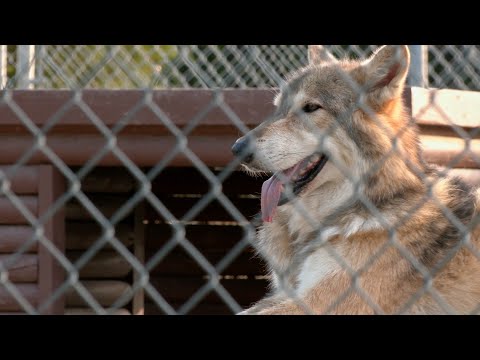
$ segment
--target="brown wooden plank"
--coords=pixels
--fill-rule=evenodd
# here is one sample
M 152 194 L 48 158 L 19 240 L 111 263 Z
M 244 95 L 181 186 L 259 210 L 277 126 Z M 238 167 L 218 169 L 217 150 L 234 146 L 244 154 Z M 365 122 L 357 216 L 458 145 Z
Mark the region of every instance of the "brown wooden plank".
M 10 253 L 15 252 L 27 241 L 33 236 L 33 229 L 29 226 L 15 225 L 0 225 L 0 253 Z M 28 252 L 37 252 L 38 243 L 36 240 L 28 249 Z
M 173 250 L 161 261 L 151 271 L 152 276 L 192 276 L 196 275 L 200 277 L 206 275 L 206 273 L 196 260 L 189 255 L 184 249 L 177 248 Z M 262 259 L 254 255 L 253 251 L 245 251 L 237 256 L 221 273 L 223 275 L 245 275 L 252 276 L 265 274 L 265 264 Z M 226 250 L 225 253 L 215 253 L 203 252 L 202 254 L 212 265 L 216 265 L 226 254 Z M 154 255 L 154 252 L 147 254 L 147 259 Z
M 170 303 L 184 303 L 207 281 L 200 278 L 155 277 L 149 281 L 165 299 Z M 221 280 L 220 282 L 236 301 L 242 306 L 246 306 L 260 299 L 266 294 L 268 285 L 266 280 L 249 280 Z M 218 304 L 223 302 L 218 296 L 211 292 L 202 300 L 205 302 Z
M 135 163 L 139 166 L 151 166 L 156 164 L 176 147 L 177 141 L 174 136 L 126 135 L 119 138 L 117 142 L 121 150 Z M 82 165 L 100 151 L 105 145 L 106 141 L 103 136 L 92 134 L 80 136 L 73 142 L 70 135 L 52 134 L 47 139 L 48 145 L 67 165 Z M 189 137 L 189 147 L 203 163 L 209 166 L 224 166 L 230 163 L 233 159 L 230 148 L 238 137 L 234 135 L 226 135 L 218 136 L 201 135 Z M 14 137 L 7 135 L 0 135 L 0 164 L 16 162 L 27 150 L 33 146 L 35 140 L 31 137 L 19 135 Z M 99 165 L 110 166 L 124 165 L 113 153 L 108 153 L 99 161 Z M 168 165 L 172 166 L 192 166 L 191 161 L 182 154 L 177 154 Z M 37 152 L 30 158 L 29 163 L 34 164 L 48 161 L 44 154 Z M 424 150 L 431 153 L 438 150 L 427 141 L 424 145 Z M 79 147 L 83 151 L 78 151 Z
M 471 129 L 465 128 L 461 129 L 448 126 L 441 126 L 425 125 L 419 127 L 420 133 L 421 136 L 428 135 L 438 136 L 453 137 L 461 138 L 464 131 L 467 135 L 464 137 L 471 139 L 480 139 L 480 133 L 476 133 L 475 129 Z
M 213 252 L 221 252 L 231 248 L 245 235 L 242 226 L 185 225 L 187 239 L 192 241 L 199 250 L 207 250 Z M 68 221 L 66 224 L 67 233 L 66 244 L 66 250 L 86 250 L 96 242 L 101 236 L 101 231 L 100 227 L 97 223 L 89 222 L 74 222 Z M 31 227 L 25 226 L 18 226 L 0 225 L 0 253 L 10 253 L 14 252 L 28 239 L 32 236 L 33 232 Z M 172 236 L 171 226 L 164 224 L 157 224 L 151 223 L 146 225 L 147 239 L 146 246 L 148 251 L 159 249 Z M 133 228 L 130 224 L 124 223 L 120 223 L 115 228 L 117 237 L 125 246 L 129 246 L 133 245 Z M 36 252 L 37 243 L 36 241 L 29 251 Z M 104 249 L 112 249 L 111 245 L 107 244 Z
M 86 280 L 81 282 L 94 298 L 103 306 L 110 306 L 122 296 L 126 292 L 131 288 L 129 284 L 125 282 L 112 280 Z M 66 293 L 66 307 L 84 307 L 88 305 L 80 294 L 73 288 L 69 288 Z
M 130 199 L 130 195 L 120 194 L 89 194 L 88 197 L 102 214 L 108 218 L 109 218 L 119 209 Z M 82 220 L 93 220 L 93 217 L 90 213 L 81 203 L 76 200 L 73 200 L 68 203 L 66 207 L 66 216 L 67 220 L 73 220 L 77 221 Z M 128 216 L 133 215 L 133 209 L 132 212 Z
M 46 246 L 39 244 L 39 278 L 40 306 L 44 305 L 63 282 L 65 276 L 63 267 Z M 42 165 L 40 169 L 39 200 L 39 208 L 38 210 L 40 219 L 46 213 L 58 198 L 62 195 L 65 190 L 65 185 L 63 176 L 54 167 L 47 165 Z M 45 238 L 49 240 L 60 252 L 64 253 L 65 249 L 65 222 L 64 209 L 63 207 L 53 215 L 48 218 L 44 224 L 44 230 Z M 65 301 L 64 296 L 60 296 L 42 311 L 43 314 L 63 314 Z
M 10 183 L 10 189 L 16 194 L 20 194 L 24 195 L 31 194 L 38 194 L 39 168 L 35 166 L 22 166 L 13 170 L 13 166 L 0 166 L 0 170 L 5 174 Z
M 134 254 L 136 258 L 141 264 L 145 264 L 145 225 L 143 221 L 145 217 L 145 202 L 141 202 L 135 209 L 135 231 L 134 250 Z M 145 300 L 144 289 L 140 287 L 135 293 L 133 297 L 132 305 L 133 315 L 144 315 L 145 309 L 144 310 Z M 141 274 L 135 271 L 133 277 L 134 284 L 139 283 Z
M 202 194 L 206 193 L 211 189 L 210 184 L 206 178 L 195 168 L 177 168 L 171 167 L 162 171 L 152 182 L 152 189 L 155 194 Z M 222 182 L 222 192 L 227 195 L 250 194 L 260 194 L 261 188 L 263 181 L 267 180 L 267 177 L 255 177 L 249 176 L 245 173 L 240 171 L 235 171 Z M 183 182 L 177 180 L 182 178 L 195 179 L 195 181 Z M 213 171 L 215 175 L 218 175 L 218 171 Z
M 8 272 L 9 280 L 14 283 L 33 283 L 37 281 L 38 277 L 38 256 L 29 254 L 23 254 L 14 257 L 14 255 L 0 255 L 0 262 L 3 266 Z
M 100 212 L 109 218 L 131 198 L 127 195 L 88 194 L 90 199 Z M 181 217 L 194 205 L 201 199 L 197 198 L 179 198 L 171 196 L 158 196 L 159 200 L 176 216 Z M 230 214 L 217 200 L 213 200 L 196 216 L 194 220 L 222 220 L 231 221 L 236 220 Z M 237 209 L 247 216 L 253 217 L 260 209 L 260 199 L 238 198 L 233 198 L 231 201 Z M 70 201 L 66 207 L 66 216 L 68 220 L 75 220 L 75 221 L 92 219 L 92 215 L 77 201 Z M 147 204 L 146 215 L 145 219 L 149 221 L 162 220 L 159 214 L 154 210 L 150 204 Z
M 459 125 L 469 128 L 478 127 L 478 120 L 476 115 L 479 93 L 451 90 L 430 90 L 414 88 L 412 98 L 412 113 L 419 124 L 436 126 L 448 124 L 445 120 L 445 114 Z M 50 148 L 68 165 L 82 165 L 95 154 L 105 143 L 104 137 L 98 133 L 88 116 L 78 109 L 72 108 L 63 115 L 59 122 L 49 134 L 47 141 Z M 132 117 L 130 126 L 118 136 L 118 144 L 135 163 L 142 166 L 154 165 L 176 145 L 176 139 L 172 136 L 167 136 L 163 125 L 156 114 L 145 107 Z M 209 166 L 223 166 L 232 160 L 229 149 L 239 134 L 228 115 L 217 107 L 201 121 L 198 128 L 206 128 L 208 131 L 189 138 L 189 147 Z M 164 90 L 154 91 L 153 99 L 177 126 L 182 127 L 210 103 L 214 92 L 208 90 Z M 272 113 L 273 107 L 271 100 L 273 96 L 272 91 L 265 89 L 251 89 L 245 90 L 221 90 L 224 100 L 246 125 L 251 127 L 257 125 Z M 105 124 L 112 126 L 135 105 L 144 93 L 136 90 L 128 91 L 87 90 L 81 95 Z M 7 104 L 1 104 L 0 109 L 2 135 L 0 139 L 0 163 L 7 164 L 15 162 L 37 140 L 29 134 L 18 117 L 14 114 Z M 13 96 L 26 113 L 32 115 L 32 120 L 40 127 L 74 94 L 70 91 L 14 91 Z M 99 163 L 111 165 L 121 163 L 113 154 L 109 154 Z M 191 163 L 183 156 L 178 156 L 171 163 L 175 166 L 185 166 Z M 36 153 L 29 162 L 34 163 L 49 161 L 42 153 Z M 430 106 L 433 98 L 436 106 Z M 159 135 L 160 128 L 164 131 L 163 135 Z M 72 133 L 76 138 L 72 142 Z
M 151 166 L 156 164 L 176 146 L 177 141 L 173 136 L 125 135 L 118 139 L 119 148 L 124 151 L 129 158 L 139 166 Z M 93 134 L 80 136 L 74 142 L 69 135 L 59 135 L 51 134 L 47 140 L 49 147 L 66 163 L 70 165 L 82 165 L 102 149 L 105 145 L 105 137 Z M 203 135 L 201 136 L 190 136 L 189 141 L 189 148 L 195 153 L 198 158 L 208 166 L 225 166 L 233 160 L 230 148 L 238 137 L 235 135 L 213 136 Z M 33 146 L 35 140 L 31 137 L 19 135 L 13 137 L 9 135 L 0 135 L 0 164 L 16 162 L 27 150 Z M 452 149 L 443 149 L 428 141 L 424 141 L 424 149 L 429 155 L 437 153 L 437 158 L 430 158 L 434 162 L 442 163 L 442 158 L 458 151 L 456 147 Z M 122 165 L 121 161 L 110 152 L 100 161 L 99 165 L 111 166 Z M 174 166 L 192 166 L 192 162 L 183 155 L 179 154 L 173 158 L 169 165 Z M 30 157 L 29 163 L 33 164 L 48 161 L 45 156 L 39 152 Z M 78 151 L 79 147 L 83 151 Z M 459 167 L 463 166 L 460 162 Z
M 469 151 L 464 154 L 466 143 L 464 139 L 456 137 L 447 137 L 439 136 L 425 135 L 420 137 L 424 150 L 424 158 L 428 162 L 440 165 L 448 165 L 454 159 L 461 154 L 462 154 L 451 167 L 480 168 L 480 140 L 470 140 Z
M 187 315 L 235 315 L 232 311 L 226 304 L 222 303 L 215 304 L 202 302 L 186 314 Z M 147 302 L 145 305 L 145 315 L 165 315 L 165 314 L 158 305 L 152 302 Z M 178 310 L 182 304 L 180 303 L 173 303 L 169 305 Z
M 198 214 L 190 220 L 201 221 L 237 221 L 223 205 L 218 200 L 213 200 Z M 159 196 L 160 200 L 174 216 L 178 219 L 182 218 L 201 198 L 180 198 L 169 196 Z M 260 199 L 238 198 L 230 198 L 231 202 L 248 220 L 253 218 L 260 210 Z M 147 221 L 164 220 L 151 205 L 147 205 L 146 217 Z
M 0 311 L 25 311 L 22 307 L 6 288 L 4 286 L 0 286 Z M 40 295 L 39 291 L 39 287 L 35 284 L 15 284 L 16 288 L 29 303 L 35 308 L 38 304 Z
M 169 119 L 179 126 L 184 126 L 200 112 L 212 102 L 214 94 L 213 90 L 203 89 L 169 89 L 167 90 L 154 90 L 152 99 Z M 136 106 L 144 98 L 146 93 L 140 90 L 96 90 L 84 89 L 82 93 L 82 99 L 106 125 L 113 126 Z M 38 90 L 32 91 L 12 90 L 13 99 L 36 125 L 40 126 L 44 124 L 63 106 L 74 97 L 74 92 L 69 90 Z M 274 110 L 272 102 L 274 94 L 270 89 L 222 89 L 223 100 L 239 117 L 244 118 L 247 124 L 258 124 Z M 78 106 L 72 104 L 58 121 L 58 130 L 67 131 L 71 129 L 82 127 L 93 127 L 91 120 Z M 162 123 L 156 114 L 150 110 L 148 106 L 142 105 L 129 122 L 134 126 L 154 126 L 159 127 Z M 226 124 L 232 124 L 229 116 L 219 108 L 215 108 L 202 119 L 201 124 L 213 126 Z M 2 103 L 0 107 L 0 116 L 3 126 L 17 126 L 22 124 L 20 120 L 6 103 Z
M 29 313 L 23 312 L 0 312 L 0 315 L 26 315 Z
M 66 246 L 67 250 L 85 250 L 92 246 L 96 241 L 100 239 L 102 232 L 100 225 L 97 223 L 92 221 L 90 222 L 86 221 L 82 222 L 66 221 Z M 115 226 L 115 235 L 120 242 L 126 246 L 130 246 L 133 245 L 133 236 L 134 238 L 133 226 L 127 223 L 120 223 Z M 107 249 L 112 249 L 112 245 L 108 242 L 104 248 Z M 1 227 L 0 229 L 0 235 L 1 233 Z
M 459 126 L 470 128 L 474 128 L 480 126 L 480 111 L 478 105 L 480 102 L 480 92 L 467 91 L 447 89 L 427 89 L 414 87 L 411 89 L 412 97 L 412 115 L 417 123 L 428 125 L 445 125 L 450 126 L 451 122 Z
M 267 180 L 270 176 L 261 176 L 255 177 L 247 175 L 245 172 L 235 171 L 224 180 L 222 184 L 222 189 L 225 194 L 254 194 L 260 197 L 263 182 Z
M 427 89 L 414 87 L 405 89 L 405 100 L 411 103 L 412 113 L 419 123 L 436 125 L 444 123 L 444 114 L 453 119 L 460 126 L 472 127 L 479 126 L 477 105 L 480 97 L 478 92 L 447 89 Z M 153 91 L 153 100 L 174 124 L 181 127 L 185 125 L 212 102 L 213 91 L 206 89 L 166 89 Z M 107 126 L 113 126 L 134 108 L 146 94 L 140 90 L 96 90 L 84 89 L 82 93 L 82 99 Z M 221 89 L 222 99 L 247 126 L 256 126 L 274 111 L 273 101 L 274 93 L 271 89 Z M 44 125 L 56 112 L 74 96 L 74 92 L 69 90 L 38 90 L 34 91 L 12 90 L 14 100 L 37 126 Z M 73 131 L 83 127 L 93 128 L 92 120 L 75 105 L 72 105 L 58 121 L 57 131 Z M 160 127 L 162 123 L 156 114 L 143 104 L 129 121 L 131 127 L 147 126 Z M 219 108 L 214 108 L 199 123 L 203 126 L 231 125 L 231 118 Z M 0 114 L 3 127 L 23 126 L 20 120 L 6 103 L 0 105 Z
M 426 89 L 413 87 L 405 89 L 405 99 L 418 123 L 439 125 L 445 122 L 442 120 L 444 112 L 461 126 L 474 127 L 479 125 L 476 115 L 480 96 L 478 92 L 443 89 Z M 174 124 L 183 127 L 211 103 L 213 96 L 213 90 L 203 89 L 166 89 L 153 91 L 153 100 Z M 146 94 L 140 90 L 94 90 L 84 89 L 82 93 L 82 99 L 107 126 L 113 126 L 134 108 Z M 223 100 L 247 126 L 256 126 L 274 112 L 273 102 L 274 92 L 270 89 L 221 89 L 221 95 Z M 37 126 L 44 125 L 57 111 L 73 97 L 74 92 L 69 90 L 38 90 L 34 91 L 16 90 L 11 92 L 15 101 Z M 75 105 L 72 105 L 59 120 L 55 131 L 72 131 L 93 127 L 91 119 Z M 157 115 L 143 104 L 129 121 L 129 128 L 148 127 L 158 128 L 163 126 Z M 200 126 L 231 126 L 232 122 L 229 115 L 216 106 L 200 122 Z M 3 127 L 24 127 L 19 119 L 7 104 L 1 104 L 0 111 Z
M 137 186 L 137 182 L 131 173 L 125 167 L 97 167 L 90 172 L 81 182 L 82 191 L 86 193 L 127 193 L 133 191 Z
M 224 226 L 202 225 L 185 225 L 185 237 L 202 252 L 209 252 L 224 253 L 229 249 L 233 248 L 245 235 L 243 228 L 240 226 Z M 170 225 L 164 224 L 154 224 L 150 223 L 146 228 L 146 248 L 148 253 L 158 250 L 162 246 L 170 239 L 174 233 L 173 229 Z
M 72 307 L 70 308 L 66 308 L 65 311 L 65 315 L 97 315 L 97 314 L 93 309 L 87 308 Z M 117 309 L 112 312 L 114 313 L 108 313 L 111 315 L 132 315 L 132 313 L 127 309 L 121 308 L 123 309 Z
M 80 271 L 80 279 L 94 279 L 117 278 L 122 278 L 128 275 L 131 270 L 131 266 L 127 260 L 116 251 L 112 250 L 104 250 L 97 253 Z M 67 251 L 67 256 L 70 261 L 74 262 L 85 253 L 82 251 Z
M 177 140 L 173 135 L 128 134 L 117 137 L 117 146 L 138 166 L 152 166 L 156 164 L 177 145 Z M 71 166 L 79 166 L 83 165 L 105 147 L 106 143 L 105 136 L 98 134 L 76 134 L 73 142 L 72 135 L 49 133 L 47 140 L 48 147 L 59 156 L 62 161 Z M 189 137 L 188 146 L 201 160 L 209 166 L 224 166 L 233 160 L 230 148 L 238 137 L 237 132 L 235 134 L 218 136 L 219 135 L 202 135 Z M 14 137 L 10 134 L 1 134 L 0 139 L 0 164 L 10 164 L 18 161 L 25 152 L 34 146 L 36 139 L 29 135 L 16 134 Z M 112 152 L 108 152 L 97 164 L 105 166 L 120 166 L 124 165 Z M 49 162 L 48 158 L 40 151 L 36 151 L 28 160 L 28 164 L 37 164 Z M 191 161 L 184 155 L 178 154 L 171 161 L 171 166 L 192 166 Z
M 24 216 L 16 205 L 14 205 L 10 199 L 5 197 L 0 197 L 0 224 L 29 224 L 28 220 Z M 38 206 L 38 201 L 36 196 L 18 196 L 18 198 L 23 205 L 28 209 L 33 216 L 37 216 L 38 212 L 37 208 Z

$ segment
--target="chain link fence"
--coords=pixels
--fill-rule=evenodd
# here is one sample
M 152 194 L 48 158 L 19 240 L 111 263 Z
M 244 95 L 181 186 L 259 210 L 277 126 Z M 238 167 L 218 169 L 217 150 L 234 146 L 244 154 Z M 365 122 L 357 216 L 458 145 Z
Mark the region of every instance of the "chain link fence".
M 121 89 L 144 88 L 226 88 L 274 87 L 289 73 L 307 64 L 307 45 L 222 45 L 156 45 L 105 46 L 95 45 L 26 45 L 20 46 L 10 45 L 3 50 L 5 75 L 1 87 L 12 88 L 58 89 L 98 88 Z M 480 90 L 480 74 L 479 70 L 480 48 L 475 45 L 428 45 L 428 86 L 432 88 L 445 88 L 465 90 Z M 369 55 L 377 45 L 331 45 L 326 47 L 337 57 L 361 58 Z
M 281 115 L 265 116 L 274 95 L 262 88 L 286 87 L 285 76 L 308 64 L 308 46 L 230 45 L 180 46 L 4 45 L 0 47 L 0 83 L 3 88 L 0 109 L 3 119 L 2 195 L 0 235 L 0 311 L 36 313 L 189 314 L 213 294 L 216 299 L 205 304 L 202 313 L 216 312 L 220 302 L 234 315 L 266 296 L 251 312 L 263 314 L 302 313 L 477 313 L 480 309 L 480 286 L 470 277 L 480 266 L 475 230 L 478 220 L 473 190 L 457 180 L 446 180 L 447 173 L 462 176 L 470 186 L 480 184 L 478 130 L 474 107 L 460 102 L 444 105 L 442 97 L 412 91 L 409 105 L 418 124 L 408 121 L 392 124 L 381 114 L 363 85 L 346 70 L 335 74 L 336 81 L 351 91 L 351 104 L 320 129 L 309 120 L 303 125 L 316 141 L 309 154 L 295 144 L 299 137 L 282 134 L 275 142 L 264 137 L 251 117 L 280 120 Z M 480 55 L 478 46 L 431 45 L 423 59 L 429 87 L 476 91 L 480 88 Z M 322 199 L 336 207 L 318 205 L 325 213 L 318 212 L 308 199 L 295 200 L 296 185 L 313 180 L 325 165 L 332 179 Z M 370 55 L 377 45 L 333 45 L 322 48 L 339 58 L 361 59 Z M 277 174 L 253 180 L 237 171 L 241 163 L 260 156 L 264 157 L 261 170 Z M 285 158 L 290 148 L 302 155 L 282 165 L 261 152 L 265 141 Z M 351 118 L 357 109 L 371 120 L 371 130 L 357 130 L 345 125 L 345 116 Z M 386 86 L 395 80 L 403 59 L 398 52 L 392 60 L 397 66 L 382 69 L 379 84 Z M 414 127 L 418 125 L 427 161 L 440 167 L 429 171 L 416 156 Z M 369 240 L 367 256 L 352 256 L 356 250 L 336 243 Z M 138 89 L 117 101 L 114 94 L 91 93 L 89 89 Z M 72 89 L 65 98 L 59 93 L 32 92 L 32 98 L 13 89 Z M 237 136 L 257 144 L 245 146 L 233 159 L 228 153 Z M 167 90 L 176 88 L 212 90 L 204 101 L 202 93 L 158 93 L 151 90 Z M 48 163 L 65 185 L 60 192 L 54 176 L 29 167 Z M 314 113 L 320 106 L 315 102 L 302 104 L 302 113 Z M 248 266 L 254 262 L 252 245 L 257 246 L 261 263 L 253 270 Z M 310 290 L 325 278 L 328 295 Z M 281 106 L 293 106 L 287 94 L 294 86 L 279 99 Z M 253 95 L 224 91 L 257 88 Z M 358 151 L 363 168 L 350 167 Z M 66 225 L 66 239 L 62 239 L 57 222 Z M 273 280 L 276 290 L 268 296 L 267 280 Z M 257 237 L 273 243 L 259 248 Z M 333 150 L 345 151 L 350 160 L 339 157 Z M 290 217 L 281 221 L 270 223 L 272 216 Z M 379 133 L 374 146 L 369 131 Z M 341 189 L 334 186 L 339 178 L 346 184 Z M 283 211 L 276 203 L 290 200 Z M 259 218 L 260 202 L 265 224 Z M 462 300 L 449 292 L 455 288 Z

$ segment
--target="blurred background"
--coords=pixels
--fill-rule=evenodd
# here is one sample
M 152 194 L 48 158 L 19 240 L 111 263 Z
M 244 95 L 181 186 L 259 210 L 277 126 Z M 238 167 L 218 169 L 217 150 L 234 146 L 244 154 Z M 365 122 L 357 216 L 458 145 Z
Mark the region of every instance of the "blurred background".
M 291 71 L 307 63 L 307 45 L 110 45 L 2 45 L 0 51 L 1 87 L 12 88 L 49 89 L 105 88 L 109 89 L 156 88 L 222 88 L 229 87 L 240 88 L 277 86 L 279 81 Z M 480 86 L 480 47 L 476 45 L 426 45 L 423 58 L 426 68 L 426 78 L 423 85 L 433 88 L 445 88 L 467 90 L 478 90 Z M 337 58 L 346 56 L 355 58 L 369 55 L 378 45 L 325 45 Z

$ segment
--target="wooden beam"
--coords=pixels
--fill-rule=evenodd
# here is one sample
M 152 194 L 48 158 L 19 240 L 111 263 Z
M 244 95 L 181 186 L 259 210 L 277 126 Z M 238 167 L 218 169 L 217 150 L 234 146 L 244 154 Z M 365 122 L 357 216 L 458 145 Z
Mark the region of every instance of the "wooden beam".
M 143 201 L 136 207 L 135 214 L 135 227 L 134 250 L 134 254 L 138 261 L 143 264 L 145 263 L 145 227 L 146 225 L 142 222 L 145 218 L 145 202 Z M 133 315 L 144 315 L 145 311 L 145 296 L 143 288 L 139 288 L 135 293 L 133 299 Z M 140 274 L 135 270 L 133 276 L 134 283 L 137 283 L 140 279 Z
M 480 168 L 480 139 L 470 140 L 468 150 L 465 149 L 467 144 L 464 139 L 456 137 L 449 137 L 439 136 L 425 135 L 420 138 L 422 146 L 424 150 L 424 156 L 426 161 L 438 165 L 462 168 Z
M 89 194 L 90 199 L 101 213 L 106 217 L 109 218 L 120 208 L 127 202 L 130 196 L 126 194 L 103 194 Z M 66 206 L 66 220 L 93 220 L 93 216 L 79 201 L 75 200 L 70 202 Z M 131 216 L 130 212 L 127 216 Z
M 100 225 L 93 221 L 82 221 L 83 222 L 66 221 L 66 250 L 85 250 L 92 246 L 95 242 L 101 238 L 102 231 Z M 132 225 L 127 223 L 120 223 L 115 226 L 115 234 L 118 240 L 127 247 L 133 245 L 134 231 Z M 108 242 L 103 249 L 112 249 L 112 245 Z M 1 235 L 1 226 L 0 228 L 0 237 Z M 69 205 L 67 205 L 68 210 Z
M 29 223 L 27 219 L 19 209 L 9 198 L 5 197 L 0 197 L 0 224 L 27 224 Z M 37 216 L 38 212 L 38 200 L 36 196 L 18 196 L 19 200 L 30 212 L 33 216 Z
M 40 305 L 44 304 L 53 294 L 64 281 L 64 269 L 48 249 L 43 244 L 39 244 L 39 277 Z M 56 200 L 62 195 L 65 190 L 64 178 L 54 167 L 47 165 L 40 166 L 39 201 L 38 212 L 40 217 L 46 213 L 53 205 Z M 63 207 L 44 223 L 44 235 L 61 253 L 65 253 L 65 219 Z M 61 296 L 48 306 L 42 313 L 45 314 L 64 314 L 64 296 Z
M 66 308 L 65 313 L 65 315 L 94 315 L 98 314 L 92 309 L 88 308 L 75 307 L 71 307 L 73 308 Z M 115 309 L 111 315 L 132 315 L 130 311 L 126 309 L 122 308 L 123 309 Z
M 4 311 L 8 312 L 12 311 L 15 312 L 22 311 L 26 311 L 22 307 L 6 288 L 0 285 L 0 311 Z M 30 304 L 34 307 L 38 306 L 40 296 L 39 291 L 39 287 L 35 284 L 15 284 L 17 289 Z
M 469 128 L 475 128 L 480 126 L 480 109 L 478 105 L 480 102 L 480 92 L 445 89 L 427 89 L 414 87 L 410 89 L 412 94 L 411 101 L 412 116 L 418 124 L 439 126 L 437 125 L 450 126 L 452 123 L 459 126 Z
M 145 102 L 146 92 L 142 90 L 101 90 L 83 89 L 82 94 L 82 99 L 106 126 L 113 126 L 138 106 L 137 110 L 127 127 L 137 130 L 142 127 L 164 127 L 163 123 Z M 152 91 L 152 101 L 172 122 L 181 127 L 187 124 L 213 102 L 216 92 L 208 89 L 169 89 Z M 217 93 L 223 98 L 224 103 L 248 125 L 255 125 L 271 114 L 274 107 L 272 102 L 274 94 L 271 89 L 223 89 Z M 37 126 L 42 126 L 75 96 L 75 92 L 70 90 L 38 90 L 32 91 L 12 90 L 12 99 Z M 81 129 L 96 130 L 89 116 L 76 105 L 72 103 L 62 114 L 53 131 L 62 132 L 75 132 Z M 231 121 L 227 113 L 215 105 L 210 112 L 200 121 L 203 126 L 231 125 Z M 18 131 L 28 131 L 23 126 L 21 121 L 8 104 L 2 103 L 0 107 L 1 127 L 16 126 Z M 0 97 L 4 95 L 4 91 L 0 91 Z
M 152 101 L 176 126 L 183 127 L 209 105 L 217 93 L 223 101 L 246 126 L 256 126 L 273 113 L 274 109 L 273 103 L 274 91 L 270 89 L 224 89 L 217 91 L 206 89 L 168 89 L 152 91 Z M 478 107 L 480 92 L 445 89 L 427 89 L 415 87 L 406 87 L 404 97 L 414 116 L 420 124 L 445 125 L 444 112 L 459 126 L 472 127 L 478 126 Z M 139 90 L 100 90 L 84 89 L 82 93 L 82 99 L 93 111 L 104 124 L 111 127 L 115 125 L 138 105 L 140 105 L 125 128 L 137 131 L 142 127 L 155 128 L 165 127 L 158 115 L 144 102 L 146 92 Z M 75 96 L 73 90 L 38 90 L 32 91 L 12 90 L 12 98 L 37 126 L 42 126 Z M 88 115 L 77 106 L 73 104 L 62 114 L 52 132 L 76 132 L 80 129 L 98 132 Z M 8 104 L 0 104 L 0 127 L 8 129 L 28 132 L 21 121 Z M 232 126 L 232 121 L 228 114 L 220 108 L 214 106 L 200 121 L 199 126 Z M 0 91 L 1 97 L 4 91 Z
M 0 253 L 11 253 L 15 252 L 27 241 L 32 238 L 33 234 L 33 230 L 30 226 L 22 225 L 0 225 Z M 34 241 L 28 250 L 28 252 L 37 252 L 38 245 L 38 241 Z
M 18 168 L 13 171 L 13 166 L 0 166 L 0 170 L 5 174 L 10 183 L 10 188 L 15 194 L 20 195 L 38 194 L 39 172 L 39 168 L 36 166 L 22 166 Z
M 87 264 L 80 269 L 80 277 L 82 280 L 87 279 L 103 279 L 122 278 L 126 276 L 131 272 L 132 268 L 129 262 L 121 255 L 117 251 L 103 250 L 97 253 Z M 67 257 L 72 263 L 78 260 L 84 253 L 83 251 L 67 251 Z
M 125 167 L 120 167 L 98 168 L 98 167 L 93 170 L 82 180 L 81 185 L 82 191 L 86 193 L 127 193 L 132 191 L 135 189 L 137 182 L 131 173 Z
M 141 101 L 146 94 L 140 90 L 83 90 L 82 95 L 85 102 L 105 125 L 113 127 L 140 102 L 140 109 L 117 136 L 118 147 L 139 166 L 152 166 L 162 160 L 177 144 L 177 140 L 151 108 Z M 407 87 L 404 94 L 405 101 L 417 123 L 423 126 L 447 127 L 446 116 L 459 126 L 473 128 L 479 125 L 477 110 L 480 99 L 480 92 L 473 92 L 453 90 L 431 90 Z M 82 165 L 100 151 L 106 144 L 106 139 L 101 135 L 88 116 L 76 106 L 62 113 L 57 125 L 48 132 L 47 145 L 67 164 L 73 166 Z M 230 147 L 241 132 L 227 112 L 215 105 L 210 111 L 204 114 L 188 139 L 188 147 L 208 166 L 224 166 L 233 160 Z M 153 101 L 173 124 L 181 129 L 189 124 L 192 119 L 211 104 L 216 94 L 213 90 L 201 89 L 182 89 L 178 90 L 156 90 L 152 92 Z M 268 89 L 224 89 L 217 93 L 247 129 L 256 126 L 269 117 L 274 111 L 272 90 Z M 0 107 L 0 164 L 10 164 L 15 162 L 29 149 L 33 146 L 36 139 L 31 135 L 18 117 L 7 104 L 3 103 Z M 25 91 L 17 90 L 12 92 L 13 99 L 37 126 L 41 127 L 64 105 L 73 97 L 74 92 L 65 90 L 51 90 Z M 123 164 L 111 153 L 107 153 L 98 165 L 114 166 Z M 180 153 L 172 159 L 170 166 L 191 166 L 191 162 Z M 50 161 L 40 152 L 36 152 L 29 161 L 32 165 Z
M 91 294 L 102 306 L 107 307 L 111 306 L 121 296 L 130 289 L 130 285 L 126 282 L 110 280 L 86 280 L 81 282 Z M 83 307 L 88 306 L 83 297 L 72 287 L 67 290 L 66 299 L 66 303 L 67 307 Z
M 38 256 L 33 254 L 28 254 L 16 255 L 15 261 L 12 261 L 14 254 L 8 255 L 0 255 L 0 262 L 5 268 L 8 272 L 9 280 L 14 283 L 36 283 L 38 276 Z

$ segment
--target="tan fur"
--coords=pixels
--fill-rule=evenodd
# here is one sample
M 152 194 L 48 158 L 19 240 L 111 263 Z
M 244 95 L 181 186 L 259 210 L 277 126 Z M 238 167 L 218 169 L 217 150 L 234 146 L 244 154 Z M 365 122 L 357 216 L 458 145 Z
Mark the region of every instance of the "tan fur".
M 384 46 L 366 61 L 335 61 L 321 48 L 310 48 L 309 57 L 314 63 L 293 75 L 276 100 L 277 117 L 252 130 L 256 151 L 255 156 L 248 166 L 250 171 L 283 171 L 318 151 L 328 155 L 327 165 L 297 198 L 278 208 L 272 223 L 266 223 L 259 229 L 256 246 L 260 255 L 267 260 L 273 278 L 271 294 L 241 314 L 306 314 L 305 307 L 315 314 L 357 314 L 396 313 L 417 314 L 470 313 L 480 306 L 480 262 L 477 257 L 480 231 L 473 222 L 478 215 L 480 192 L 469 189 L 459 179 L 443 178 L 423 162 L 418 144 L 418 130 L 412 123 L 401 99 L 410 59 L 407 46 Z M 323 108 L 306 114 L 302 109 L 305 103 L 319 103 Z M 363 102 L 357 89 L 363 89 Z

